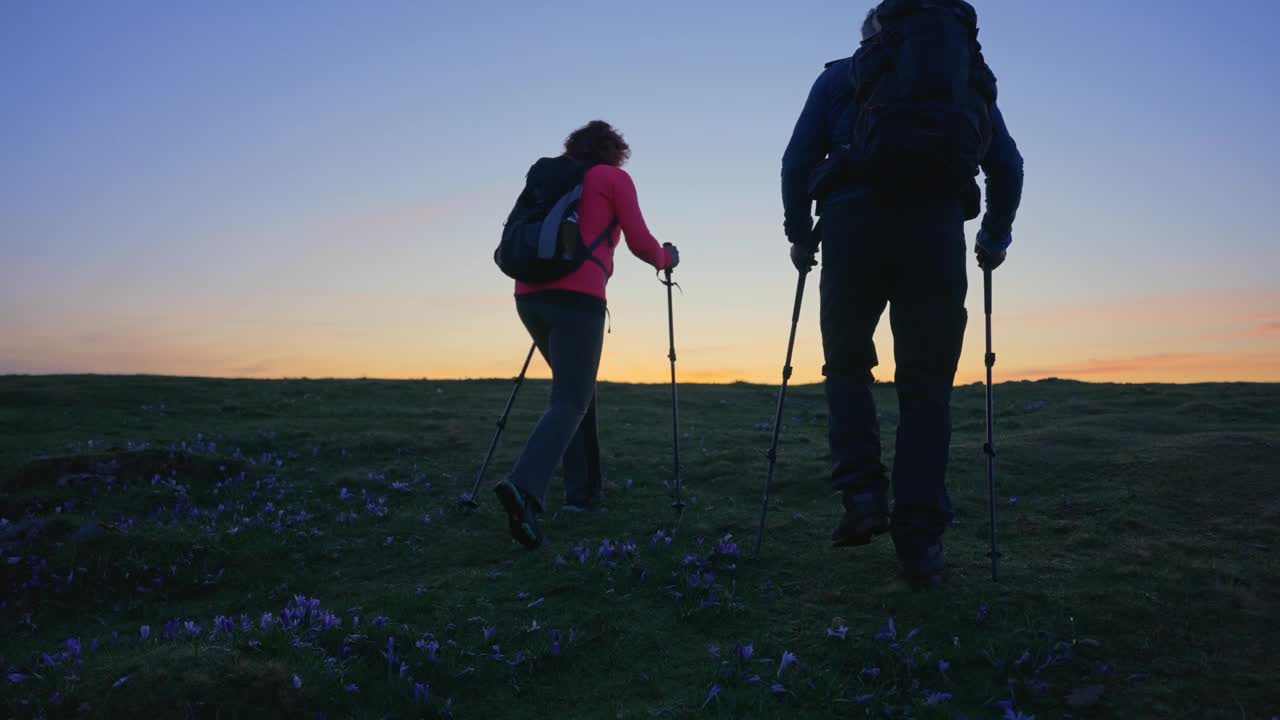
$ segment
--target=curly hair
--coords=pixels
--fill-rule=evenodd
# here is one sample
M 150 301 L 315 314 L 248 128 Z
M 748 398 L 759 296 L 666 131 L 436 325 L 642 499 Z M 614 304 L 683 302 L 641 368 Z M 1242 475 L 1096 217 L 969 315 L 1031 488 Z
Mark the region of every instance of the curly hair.
M 565 155 L 585 165 L 603 164 L 620 167 L 630 158 L 631 151 L 621 134 L 608 123 L 600 120 L 595 120 L 571 133 L 564 142 Z

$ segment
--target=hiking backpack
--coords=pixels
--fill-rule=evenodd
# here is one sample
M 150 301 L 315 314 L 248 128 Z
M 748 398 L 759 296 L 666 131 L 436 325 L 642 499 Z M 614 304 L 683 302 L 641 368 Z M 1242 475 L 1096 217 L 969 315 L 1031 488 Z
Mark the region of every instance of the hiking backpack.
M 877 33 L 866 39 L 853 57 L 850 73 L 857 111 L 852 130 L 852 147 L 861 158 L 870 181 L 884 188 L 921 190 L 952 186 L 956 180 L 974 178 L 992 142 L 992 109 L 996 100 L 996 79 L 983 57 L 978 39 L 977 14 L 964 0 L 885 0 L 876 11 Z
M 616 219 L 588 245 L 580 232 L 578 209 L 583 189 L 582 183 L 587 168 L 565 156 L 553 158 L 542 158 L 531 167 L 526 176 L 526 184 L 505 224 L 500 243 L 494 254 L 495 262 L 505 275 L 516 280 L 531 283 L 545 283 L 565 277 L 590 260 L 605 269 L 604 265 L 594 254 L 597 248 L 611 239 L 616 223 Z

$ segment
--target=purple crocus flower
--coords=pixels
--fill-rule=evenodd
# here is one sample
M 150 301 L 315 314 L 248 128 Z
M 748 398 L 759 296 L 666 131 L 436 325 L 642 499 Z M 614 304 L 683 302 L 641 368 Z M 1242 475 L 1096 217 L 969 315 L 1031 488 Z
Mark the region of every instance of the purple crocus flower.
M 560 634 L 558 630 L 552 629 L 549 634 L 551 645 L 551 653 L 553 657 L 559 657 L 561 649 L 560 640 Z
M 930 692 L 926 694 L 925 705 L 932 706 L 950 701 L 953 697 L 952 693 L 940 692 Z
M 854 698 L 854 701 L 858 704 L 864 704 L 871 701 L 875 698 L 875 694 L 865 694 Z
M 527 608 L 530 609 L 540 606 L 545 600 L 544 596 L 539 598 L 531 602 L 527 606 Z
M 409 670 L 407 663 L 401 662 L 399 667 L 398 676 L 400 679 L 404 679 L 407 674 Z
M 1009 501 L 1010 505 L 1016 505 L 1019 499 L 1015 496 L 1010 496 Z
M 432 640 L 426 644 L 425 649 L 429 661 L 433 663 L 439 663 L 440 659 L 437 654 L 440 646 L 438 642 Z
M 713 684 L 710 689 L 706 699 L 701 707 L 705 708 L 713 699 L 717 698 L 721 691 L 719 684 Z
M 358 694 L 360 690 L 358 685 L 354 683 L 348 683 L 343 689 L 349 694 Z
M 977 613 L 978 619 L 980 621 L 986 621 L 989 617 L 989 609 L 987 605 L 984 604 L 979 606 Z
M 150 637 L 151 629 L 149 625 L 142 625 L 140 628 L 140 637 L 142 641 L 145 641 Z
M 413 690 L 413 702 L 419 705 L 427 703 L 430 693 L 430 689 L 429 685 L 422 683 L 415 683 Z
M 739 656 L 743 662 L 748 662 L 752 659 L 754 652 L 753 643 L 749 643 L 739 647 L 738 650 Z
M 118 688 L 125 684 L 129 680 L 129 676 L 127 675 L 120 678 L 113 683 L 112 688 Z
M 486 642 L 490 641 L 496 633 L 496 627 L 492 626 L 488 626 L 482 628 L 483 637 Z
M 300 677 L 296 674 L 292 676 L 292 684 L 295 689 L 300 689 L 302 686 L 302 681 Z
M 30 679 L 30 676 L 25 674 L 15 672 L 11 672 L 6 677 L 9 683 L 15 685 L 23 683 Z
M 753 675 L 747 678 L 745 682 L 749 685 L 754 687 L 760 685 L 762 681 L 761 675 Z
M 775 695 L 785 694 L 787 691 L 785 687 L 781 683 L 775 682 L 771 685 L 770 690 Z
M 782 656 L 777 674 L 779 676 L 792 665 L 796 663 L 797 657 L 795 654 L 785 650 Z
M 949 662 L 948 662 L 939 658 L 938 665 L 939 672 L 944 673 L 944 674 L 948 672 L 951 666 Z
M 860 672 L 864 677 L 877 678 L 881 673 L 880 667 L 868 667 L 870 668 L 865 668 Z
M 264 612 L 261 617 L 260 624 L 261 629 L 265 632 L 269 632 L 274 622 L 274 618 L 271 612 Z
M 842 640 L 846 639 L 849 628 L 842 625 L 836 628 L 827 628 L 827 637 Z
M 888 640 L 892 639 L 896 640 L 897 636 L 896 627 L 894 617 L 890 614 L 886 627 L 877 634 L 876 638 L 880 640 Z

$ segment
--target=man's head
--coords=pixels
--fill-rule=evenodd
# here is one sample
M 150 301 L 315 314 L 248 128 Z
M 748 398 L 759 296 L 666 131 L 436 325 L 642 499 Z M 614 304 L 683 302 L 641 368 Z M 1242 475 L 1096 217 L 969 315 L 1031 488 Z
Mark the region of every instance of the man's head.
M 864 41 L 875 35 L 880 29 L 880 25 L 877 16 L 878 6 L 872 8 L 867 14 L 862 25 L 861 31 L 862 37 Z

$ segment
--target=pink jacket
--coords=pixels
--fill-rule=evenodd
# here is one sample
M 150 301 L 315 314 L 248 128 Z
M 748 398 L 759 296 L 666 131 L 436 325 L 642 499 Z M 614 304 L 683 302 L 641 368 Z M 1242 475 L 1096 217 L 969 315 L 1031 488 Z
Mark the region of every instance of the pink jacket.
M 596 249 L 594 255 L 604 266 L 588 261 L 568 276 L 551 282 L 536 284 L 516 282 L 516 297 L 549 290 L 571 291 L 606 299 L 606 285 L 614 270 L 614 253 L 621 231 L 632 254 L 659 270 L 665 270 L 671 263 L 671 257 L 649 231 L 639 208 L 636 190 L 630 175 L 620 168 L 607 165 L 597 165 L 588 170 L 583 180 L 583 193 L 579 205 L 579 223 L 584 241 L 590 244 L 604 231 L 611 221 L 617 218 L 617 226 L 609 240 Z

